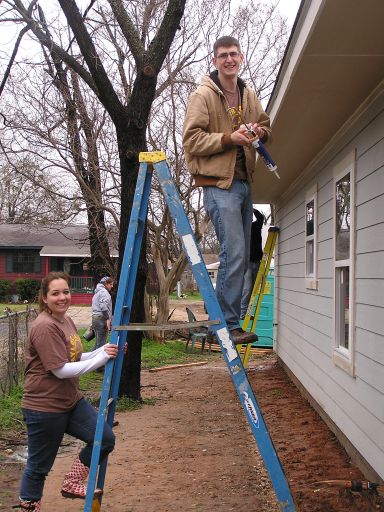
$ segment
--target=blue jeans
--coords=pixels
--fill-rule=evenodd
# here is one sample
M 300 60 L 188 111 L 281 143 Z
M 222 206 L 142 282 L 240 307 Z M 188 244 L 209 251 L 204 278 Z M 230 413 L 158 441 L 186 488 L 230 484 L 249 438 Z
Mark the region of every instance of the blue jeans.
M 103 316 L 92 316 L 92 326 L 95 332 L 95 344 L 93 350 L 95 350 L 99 348 L 105 344 L 107 340 L 108 333 L 107 324 L 107 319 Z
M 250 261 L 246 272 L 244 276 L 244 281 L 241 302 L 241 319 L 244 319 L 247 311 L 249 301 L 258 272 L 259 267 L 260 265 L 260 261 Z
M 239 327 L 240 308 L 244 275 L 249 261 L 251 228 L 253 211 L 252 210 L 252 199 L 250 187 L 246 181 L 234 180 L 230 188 L 226 190 L 211 186 L 203 188 L 204 193 L 203 200 L 205 209 L 213 224 L 220 246 L 219 258 L 220 262 L 216 284 L 216 295 L 229 329 L 232 330 Z
M 44 412 L 27 409 L 22 409 L 24 420 L 27 426 L 28 440 L 28 455 L 27 464 L 21 480 L 20 491 L 20 497 L 25 500 L 38 501 L 42 496 L 45 479 L 52 467 L 65 432 L 66 433 L 85 442 L 86 446 L 80 451 L 79 458 L 85 466 L 90 467 L 97 417 L 97 412 L 86 399 L 81 399 L 71 411 L 64 413 L 54 413 Z M 114 449 L 115 437 L 110 426 L 106 423 L 104 429 L 100 459 L 101 460 Z

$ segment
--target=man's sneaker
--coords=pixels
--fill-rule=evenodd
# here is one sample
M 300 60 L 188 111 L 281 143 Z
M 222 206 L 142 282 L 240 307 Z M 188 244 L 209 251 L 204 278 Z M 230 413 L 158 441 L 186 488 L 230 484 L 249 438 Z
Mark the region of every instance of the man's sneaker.
M 248 332 L 244 331 L 240 328 L 237 328 L 230 331 L 235 344 L 237 345 L 240 344 L 251 344 L 258 340 L 258 336 L 254 333 L 252 332 Z

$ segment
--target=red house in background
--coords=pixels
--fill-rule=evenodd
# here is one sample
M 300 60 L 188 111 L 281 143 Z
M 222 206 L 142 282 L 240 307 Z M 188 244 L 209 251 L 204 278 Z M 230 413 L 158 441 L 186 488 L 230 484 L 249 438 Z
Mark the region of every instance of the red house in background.
M 72 304 L 91 304 L 95 284 L 95 278 L 88 269 L 88 263 L 90 256 L 90 252 L 88 236 L 88 226 L 84 225 L 52 226 L 34 226 L 23 224 L 0 224 L 0 278 L 13 282 L 19 278 L 41 279 L 51 271 L 65 271 L 71 276 L 72 286 Z M 117 257 L 117 250 L 111 250 L 111 257 Z

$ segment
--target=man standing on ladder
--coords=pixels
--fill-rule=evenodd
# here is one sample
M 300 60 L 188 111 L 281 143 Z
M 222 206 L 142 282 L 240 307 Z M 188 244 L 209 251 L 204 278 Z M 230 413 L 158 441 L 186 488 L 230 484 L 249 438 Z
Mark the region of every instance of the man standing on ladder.
M 216 285 L 216 295 L 235 344 L 250 344 L 258 339 L 254 333 L 243 332 L 239 323 L 244 274 L 247 268 L 249 259 L 252 216 L 252 197 L 250 185 L 255 166 L 256 154 L 250 139 L 252 131 L 265 143 L 271 133 L 269 118 L 263 110 L 255 92 L 238 76 L 239 69 L 244 59 L 238 40 L 230 36 L 223 36 L 216 41 L 213 48 L 213 63 L 216 69 L 208 76 L 204 76 L 197 90 L 191 95 L 184 122 L 183 141 L 187 164 L 197 186 L 202 186 L 204 207 L 214 226 L 220 245 L 220 264 Z

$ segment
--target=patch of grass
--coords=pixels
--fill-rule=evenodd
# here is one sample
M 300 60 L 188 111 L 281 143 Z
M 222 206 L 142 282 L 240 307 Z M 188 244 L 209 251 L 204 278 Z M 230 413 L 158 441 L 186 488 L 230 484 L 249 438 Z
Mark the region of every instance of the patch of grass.
M 131 411 L 136 410 L 141 408 L 145 405 L 154 405 L 156 400 L 152 399 L 144 399 L 140 402 L 127 397 L 122 397 L 118 399 L 116 407 L 116 411 L 118 412 Z
M 183 300 L 202 300 L 202 297 L 200 292 L 183 292 Z M 169 296 L 170 299 L 178 300 L 178 297 L 176 292 L 172 292 Z
M 102 383 L 103 379 L 103 373 L 99 373 L 94 371 L 83 375 L 80 378 L 79 386 L 81 391 L 88 397 L 88 394 L 93 395 L 101 392 Z
M 164 344 L 161 344 L 152 340 L 144 339 L 143 341 L 142 354 L 142 368 L 146 369 L 163 366 L 177 364 L 199 361 L 208 357 L 213 357 L 218 354 L 208 355 L 206 352 L 204 353 L 197 349 L 187 352 L 185 350 L 185 343 L 178 341 L 170 341 Z
M 79 336 L 80 336 L 83 347 L 83 351 L 85 352 L 89 352 L 92 351 L 95 344 L 95 338 L 89 341 L 85 340 L 83 337 L 84 332 L 88 329 L 84 328 L 79 328 L 77 332 L 78 332 Z
M 283 389 L 279 388 L 272 388 L 269 390 L 269 394 L 276 398 L 280 397 L 284 397 L 286 396 Z
M 23 391 L 23 386 L 21 384 L 13 390 L 11 394 L 0 397 L 0 433 L 2 434 L 8 431 L 12 431 L 12 436 L 19 433 L 23 432 L 25 429 L 22 417 L 21 409 L 21 402 Z
M 31 308 L 38 309 L 38 304 L 36 303 L 26 304 L 22 304 L 4 303 L 0 302 L 0 316 L 4 316 L 4 311 L 6 308 L 11 310 L 12 311 L 25 311 L 27 307 L 27 306 Z

